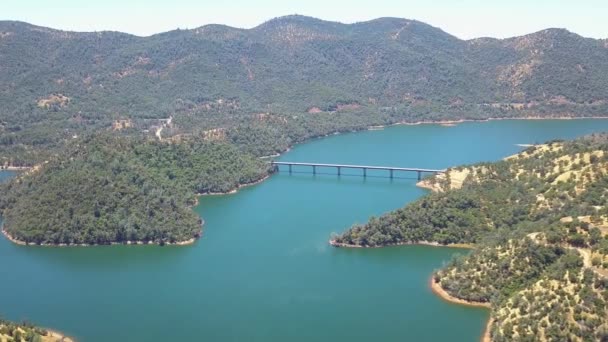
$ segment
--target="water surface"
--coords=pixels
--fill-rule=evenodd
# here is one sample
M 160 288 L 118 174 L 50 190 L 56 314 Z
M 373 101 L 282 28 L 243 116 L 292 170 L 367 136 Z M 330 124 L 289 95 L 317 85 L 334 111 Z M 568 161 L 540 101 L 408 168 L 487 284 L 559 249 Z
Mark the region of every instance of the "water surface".
M 369 173 L 370 177 L 348 176 L 337 177 L 331 169 L 314 176 L 302 167 L 292 174 L 281 172 L 260 185 L 244 189 L 235 195 L 203 197 L 195 210 L 206 219 L 203 238 L 194 245 L 185 247 L 125 246 L 74 248 L 46 248 L 17 246 L 0 238 L 0 311 L 5 318 L 16 320 L 25 319 L 69 333 L 82 341 L 226 340 L 231 341 L 322 341 L 339 340 L 362 341 L 476 341 L 480 336 L 488 316 L 487 310 L 450 304 L 434 296 L 428 287 L 430 274 L 462 249 L 409 246 L 380 249 L 335 249 L 326 244 L 331 233 L 403 205 L 423 195 L 424 191 L 415 187 L 415 174 L 396 174 L 399 178 L 389 180 L 383 172 Z M 608 120 L 550 121 L 497 121 L 482 123 L 467 123 L 454 127 L 432 125 L 392 127 L 384 130 L 334 136 L 298 146 L 279 159 L 290 161 L 400 166 L 405 167 L 442 168 L 457 164 L 496 160 L 522 150 L 515 144 L 529 144 L 557 138 L 569 138 L 608 129 Z M 354 175 L 361 171 L 343 171 Z

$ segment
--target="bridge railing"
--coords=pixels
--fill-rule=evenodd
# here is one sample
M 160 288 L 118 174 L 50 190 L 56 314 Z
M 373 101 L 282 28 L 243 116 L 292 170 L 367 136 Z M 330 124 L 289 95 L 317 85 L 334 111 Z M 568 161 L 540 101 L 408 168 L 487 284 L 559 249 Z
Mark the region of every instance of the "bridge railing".
M 445 172 L 445 169 L 438 169 L 416 168 L 402 167 L 382 166 L 362 165 L 340 164 L 317 163 L 299 162 L 285 162 L 273 161 L 270 163 L 277 168 L 282 165 L 284 166 L 288 166 L 289 173 L 293 173 L 293 166 L 308 166 L 312 168 L 312 173 L 316 175 L 317 167 L 333 168 L 337 168 L 337 175 L 340 176 L 342 168 L 355 169 L 359 169 L 363 170 L 363 177 L 367 177 L 367 170 L 388 170 L 390 178 L 394 178 L 394 171 L 416 172 L 419 180 L 421 179 L 423 173 L 429 173 L 436 174 Z

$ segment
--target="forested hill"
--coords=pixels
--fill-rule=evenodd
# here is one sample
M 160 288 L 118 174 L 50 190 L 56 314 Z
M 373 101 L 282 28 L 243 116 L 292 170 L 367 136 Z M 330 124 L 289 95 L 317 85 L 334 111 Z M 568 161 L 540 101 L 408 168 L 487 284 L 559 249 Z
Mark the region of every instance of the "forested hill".
M 348 129 L 356 119 L 371 124 L 432 119 L 538 116 L 577 116 L 602 115 L 608 112 L 608 42 L 601 40 L 587 39 L 561 29 L 550 29 L 524 36 L 501 40 L 484 38 L 465 41 L 418 21 L 393 18 L 383 18 L 355 24 L 343 24 L 299 16 L 288 16 L 272 20 L 247 30 L 218 25 L 209 25 L 191 30 L 178 30 L 147 37 L 140 37 L 114 32 L 81 33 L 60 31 L 17 22 L 0 21 L 0 154 L 26 156 L 32 149 L 53 147 L 78 134 L 94 129 L 126 126 L 154 133 L 160 120 L 174 116 L 172 129 L 163 131 L 165 135 L 189 134 L 198 130 L 222 129 L 278 116 L 276 120 L 264 124 L 276 130 L 277 121 L 288 125 L 305 117 L 318 121 L 329 120 L 323 113 L 333 113 L 340 117 L 353 113 L 339 129 Z
M 197 193 L 227 192 L 236 189 L 241 185 L 256 182 L 268 175 L 269 165 L 259 159 L 242 153 L 232 145 L 218 142 L 205 142 L 195 139 L 183 141 L 179 144 L 160 142 L 150 138 L 116 136 L 111 134 L 100 134 L 85 140 L 75 141 L 64 150 L 62 154 L 0 186 L 0 212 L 4 219 L 4 231 L 12 238 L 25 243 L 38 244 L 100 244 L 138 242 L 163 244 L 192 241 L 201 235 L 201 218 L 189 207 L 195 204 Z
M 525 230 L 538 229 L 536 225 L 549 225 L 565 217 L 584 217 L 600 225 L 608 221 L 608 194 L 606 190 L 608 181 L 608 135 L 594 135 L 568 142 L 554 142 L 532 147 L 519 154 L 495 163 L 484 163 L 448 169 L 446 173 L 424 180 L 421 185 L 432 188 L 436 191 L 400 209 L 377 218 L 372 218 L 366 225 L 356 225 L 337 238 L 339 243 L 367 246 L 379 246 L 413 242 L 432 241 L 443 244 L 462 243 L 480 243 L 490 233 L 498 231 L 513 231 L 513 227 L 522 226 Z
M 433 188 L 434 192 L 400 209 L 351 228 L 335 239 L 334 244 L 365 246 L 378 246 L 422 242 L 475 244 L 474 250 L 469 254 L 456 259 L 435 273 L 433 281 L 455 298 L 491 304 L 493 321 L 490 335 L 493 341 L 576 341 L 607 340 L 608 330 L 608 135 L 593 135 L 570 142 L 557 141 L 532 147 L 519 154 L 496 163 L 484 163 L 450 169 L 443 175 L 424 181 L 423 185 Z

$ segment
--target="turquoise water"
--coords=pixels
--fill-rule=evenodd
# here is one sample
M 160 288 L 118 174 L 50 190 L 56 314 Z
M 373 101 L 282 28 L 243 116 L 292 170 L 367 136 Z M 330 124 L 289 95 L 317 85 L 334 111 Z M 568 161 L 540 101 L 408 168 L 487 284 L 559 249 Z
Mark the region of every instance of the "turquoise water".
M 400 174 L 392 181 L 379 172 L 366 177 L 320 174 L 314 176 L 302 168 L 291 174 L 280 172 L 261 184 L 247 188 L 234 195 L 203 197 L 195 210 L 205 218 L 204 237 L 194 245 L 185 247 L 125 246 L 74 248 L 48 248 L 16 246 L 0 238 L 0 311 L 5 318 L 13 320 L 25 319 L 66 332 L 82 341 L 154 341 L 158 340 L 299 341 L 319 340 L 384 341 L 476 341 L 481 334 L 488 315 L 487 310 L 449 304 L 434 296 L 428 287 L 430 273 L 462 250 L 416 246 L 408 246 L 379 249 L 336 249 L 327 245 L 331 232 L 341 232 L 354 223 L 399 207 L 423 195 L 424 191 L 415 187 L 415 174 Z M 569 138 L 608 129 L 608 120 L 577 120 L 573 121 L 500 121 L 462 124 L 456 127 L 443 127 L 435 125 L 393 127 L 385 130 L 339 135 L 297 146 L 279 159 L 290 161 L 387 165 L 408 167 L 443 168 L 456 164 L 496 160 L 521 150 L 516 144 L 534 143 L 556 138 Z

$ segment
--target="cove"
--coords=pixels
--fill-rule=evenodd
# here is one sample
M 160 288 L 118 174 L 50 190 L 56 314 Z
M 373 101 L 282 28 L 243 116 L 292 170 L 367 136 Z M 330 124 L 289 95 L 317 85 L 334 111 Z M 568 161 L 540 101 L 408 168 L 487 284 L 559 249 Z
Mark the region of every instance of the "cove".
M 463 250 L 422 246 L 406 246 L 381 249 L 336 249 L 327 244 L 332 232 L 340 232 L 355 223 L 397 208 L 423 195 L 425 191 L 415 187 L 415 174 L 399 174 L 391 181 L 382 172 L 370 173 L 368 177 L 332 174 L 333 170 L 314 175 L 302 167 L 291 174 L 280 172 L 261 184 L 243 189 L 234 195 L 202 197 L 195 210 L 206 220 L 203 238 L 192 246 L 133 246 L 46 248 L 18 246 L 0 238 L 0 313 L 10 320 L 26 319 L 67 333 L 82 341 L 234 340 L 273 341 L 345 340 L 420 341 L 477 341 L 488 319 L 488 311 L 446 303 L 434 295 L 427 285 L 432 271 Z M 608 120 L 509 121 L 460 124 L 454 128 L 436 125 L 398 126 L 382 130 L 332 136 L 297 146 L 279 159 L 289 161 L 441 168 L 464 163 L 496 160 L 522 150 L 517 144 L 531 144 L 558 138 L 566 139 L 608 129 Z

